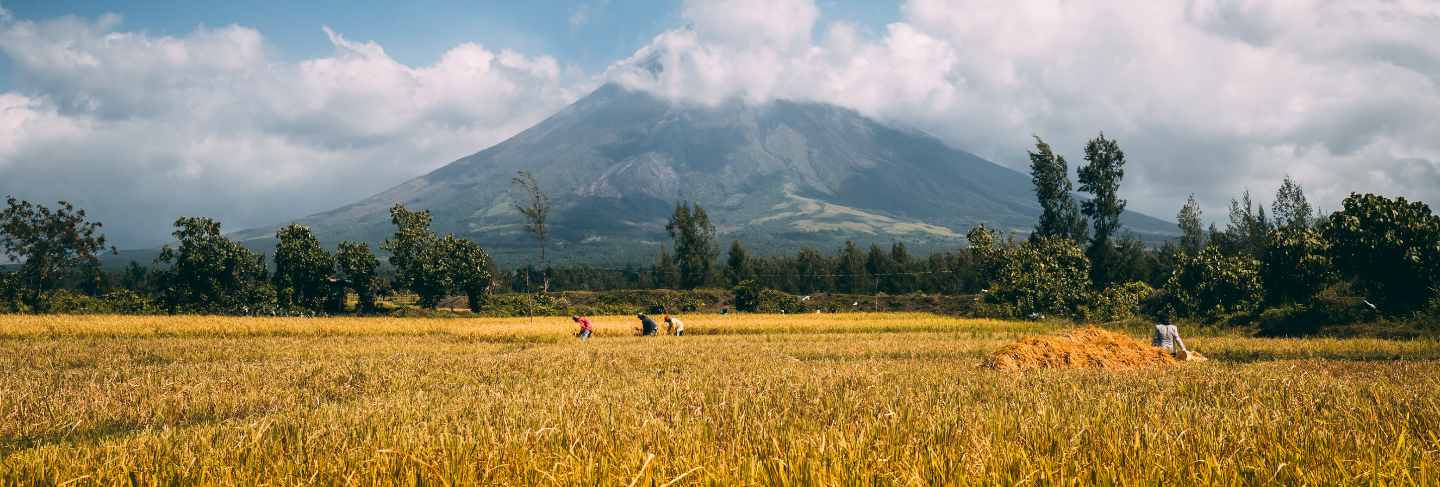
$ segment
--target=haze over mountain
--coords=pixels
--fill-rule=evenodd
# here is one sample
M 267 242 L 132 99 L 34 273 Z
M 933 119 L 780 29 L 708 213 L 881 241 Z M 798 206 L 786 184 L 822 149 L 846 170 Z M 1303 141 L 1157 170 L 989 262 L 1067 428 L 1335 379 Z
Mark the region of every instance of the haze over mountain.
M 1039 213 L 1028 176 L 949 146 L 923 132 L 889 126 L 848 109 L 822 103 L 779 101 L 757 104 L 734 100 L 710 106 L 669 101 L 608 83 L 545 120 L 507 140 L 356 203 L 297 220 L 313 228 L 323 241 L 357 240 L 378 243 L 393 231 L 387 210 L 396 202 L 433 212 L 436 231 L 457 233 L 482 243 L 506 263 L 528 256 L 534 244 L 522 230 L 522 217 L 514 210 L 511 180 L 519 170 L 529 170 L 552 199 L 552 258 L 563 261 L 649 261 L 665 239 L 664 224 L 677 202 L 694 201 L 706 208 L 725 242 L 735 237 L 760 250 L 792 251 L 806 244 L 828 250 L 847 239 L 868 242 L 902 241 L 922 247 L 959 246 L 967 229 L 981 222 L 1004 230 L 1029 231 Z M 1124 220 L 1130 230 L 1150 237 L 1173 234 L 1174 224 L 1131 212 Z M 236 236 L 259 246 L 274 234 L 273 227 L 238 232 Z

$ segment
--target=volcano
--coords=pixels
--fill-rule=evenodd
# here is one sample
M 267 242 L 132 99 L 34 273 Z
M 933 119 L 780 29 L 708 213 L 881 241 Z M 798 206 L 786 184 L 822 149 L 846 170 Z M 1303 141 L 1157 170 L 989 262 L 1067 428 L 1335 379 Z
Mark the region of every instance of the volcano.
M 828 104 L 779 100 L 758 104 L 736 100 L 711 106 L 673 102 L 611 83 L 605 85 L 534 126 L 502 142 L 358 202 L 297 220 L 311 227 L 325 243 L 354 240 L 377 244 L 393 232 L 387 210 L 396 202 L 432 212 L 436 232 L 457 234 L 481 243 L 504 264 L 528 259 L 535 245 L 523 231 L 523 217 L 515 210 L 511 179 L 521 170 L 529 171 L 552 200 L 550 255 L 560 262 L 649 262 L 667 238 L 663 227 L 678 201 L 696 202 L 706 209 L 725 243 L 734 238 L 761 252 L 790 252 L 807 245 L 829 250 L 846 240 L 880 243 L 902 241 L 919 249 L 954 248 L 963 245 L 965 231 L 980 223 L 1005 231 L 1029 232 L 1040 213 L 1028 176 L 950 146 L 930 134 L 877 121 L 852 110 Z M 1132 212 L 1121 218 L 1128 230 L 1152 240 L 1174 234 L 1174 224 Z M 274 235 L 273 227 L 237 232 L 236 237 L 257 244 Z

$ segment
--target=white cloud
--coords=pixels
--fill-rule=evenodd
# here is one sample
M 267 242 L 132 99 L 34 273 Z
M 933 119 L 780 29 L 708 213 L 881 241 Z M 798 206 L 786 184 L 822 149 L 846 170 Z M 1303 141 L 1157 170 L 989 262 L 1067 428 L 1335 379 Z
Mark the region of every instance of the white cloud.
M 737 96 L 756 103 L 775 98 L 804 99 L 845 105 L 875 116 L 927 129 L 957 146 L 1021 170 L 1031 134 L 1043 135 L 1078 163 L 1083 142 L 1102 130 L 1121 141 L 1130 156 L 1125 192 L 1133 208 L 1168 218 L 1182 203 L 1183 195 L 1194 191 L 1217 218 L 1226 200 L 1246 187 L 1265 195 L 1288 173 L 1296 176 L 1324 206 L 1334 208 L 1348 191 L 1374 191 L 1440 201 L 1440 65 L 1440 4 L 1423 1 L 1248 1 L 1072 2 L 1052 0 L 1011 3 L 944 0 L 910 0 L 902 7 L 903 19 L 871 39 L 844 22 L 818 27 L 811 2 L 760 2 L 744 6 L 690 2 L 684 12 L 694 26 L 664 33 L 634 57 L 610 67 L 609 77 L 672 99 L 711 103 Z
M 396 62 L 377 43 L 353 41 L 324 27 L 336 51 L 331 56 L 290 63 L 275 60 L 260 32 L 244 27 L 199 28 L 179 38 L 120 31 L 117 16 L 92 20 L 69 18 L 39 22 L 9 21 L 0 24 L 0 51 L 12 60 L 15 90 L 0 95 L 0 192 L 42 201 L 66 199 L 83 203 L 122 245 L 146 245 L 164 237 L 176 215 L 218 216 L 233 230 L 329 209 L 362 198 L 506 138 L 571 102 L 593 85 L 582 74 L 551 59 L 464 43 L 451 49 L 432 65 L 415 68 Z
M 1348 191 L 1375 191 L 1440 203 L 1440 72 L 1440 3 L 1424 0 L 1207 0 L 1139 2 L 1041 0 L 1006 4 L 977 0 L 908 0 L 900 20 L 871 35 L 844 21 L 819 25 L 819 11 L 811 0 L 686 1 L 681 14 L 687 25 L 658 35 L 650 44 L 595 78 L 550 58 L 462 43 L 426 67 L 398 63 L 377 43 L 355 41 L 324 27 L 335 53 L 298 62 L 277 61 L 261 32 L 241 26 L 202 27 L 178 37 L 123 31 L 119 16 L 34 22 L 0 13 L 0 51 L 10 59 L 13 91 L 0 93 L 0 192 L 38 200 L 72 199 L 91 209 L 122 242 L 148 243 L 165 236 L 170 218 L 180 215 L 217 215 L 235 229 L 319 211 L 358 199 L 521 131 L 608 78 L 682 102 L 716 103 L 736 96 L 755 103 L 781 98 L 830 102 L 934 133 L 954 145 L 1021 170 L 1031 134 L 1042 135 L 1078 164 L 1082 143 L 1100 130 L 1120 140 L 1130 157 L 1124 191 L 1133 208 L 1163 217 L 1173 215 L 1187 193 L 1196 192 L 1212 217 L 1220 217 L 1226 200 L 1245 188 L 1267 194 L 1286 173 L 1298 178 L 1321 207 L 1335 208 Z M 603 1 L 577 9 L 571 21 L 585 25 Z

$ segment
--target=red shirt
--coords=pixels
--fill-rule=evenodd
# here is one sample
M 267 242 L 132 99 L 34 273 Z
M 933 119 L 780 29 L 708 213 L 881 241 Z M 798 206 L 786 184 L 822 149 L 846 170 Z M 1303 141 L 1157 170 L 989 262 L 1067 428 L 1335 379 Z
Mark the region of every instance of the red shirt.
M 578 323 L 579 323 L 582 331 L 586 331 L 591 330 L 591 322 L 586 317 L 582 317 L 578 319 Z

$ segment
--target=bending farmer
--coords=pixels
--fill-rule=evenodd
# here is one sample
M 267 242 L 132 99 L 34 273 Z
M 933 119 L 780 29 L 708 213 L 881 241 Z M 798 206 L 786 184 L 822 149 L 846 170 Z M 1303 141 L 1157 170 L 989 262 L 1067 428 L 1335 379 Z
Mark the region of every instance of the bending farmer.
M 641 313 L 636 316 L 641 322 L 641 336 L 652 336 L 658 334 L 658 325 L 649 317 L 643 313 Z
M 571 317 L 573 321 L 579 324 L 580 329 L 577 335 L 582 342 L 587 340 L 592 334 L 592 326 L 590 320 L 587 318 L 575 315 Z

